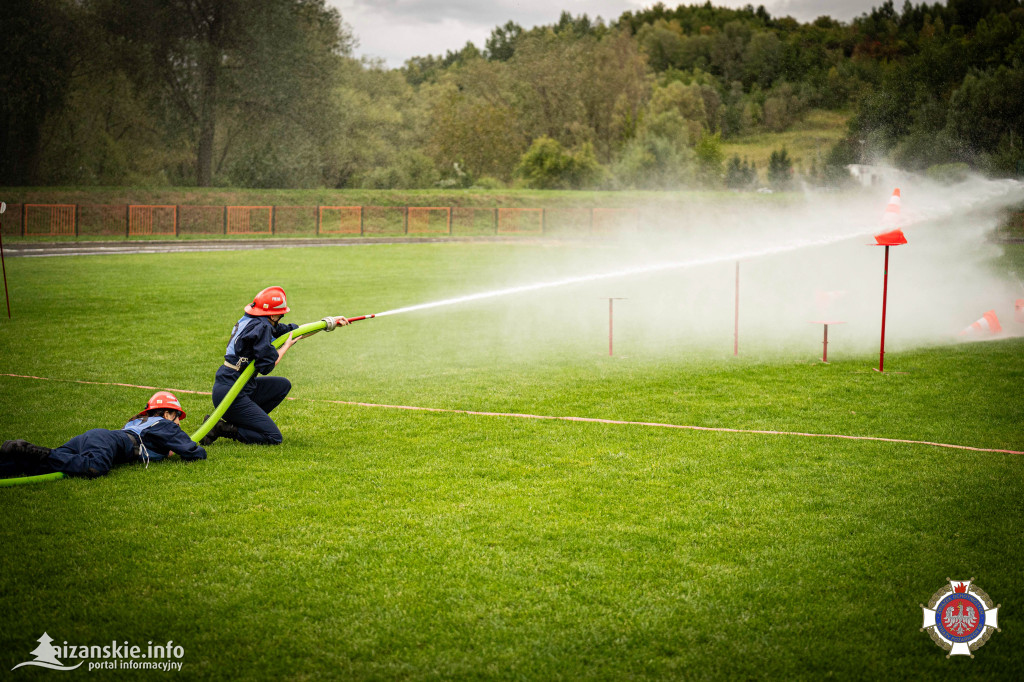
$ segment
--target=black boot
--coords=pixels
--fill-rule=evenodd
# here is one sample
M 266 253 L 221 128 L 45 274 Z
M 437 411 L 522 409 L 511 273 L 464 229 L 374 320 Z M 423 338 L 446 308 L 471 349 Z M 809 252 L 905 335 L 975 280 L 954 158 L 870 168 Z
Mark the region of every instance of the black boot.
M 27 472 L 33 472 L 51 454 L 51 449 L 35 445 L 24 440 L 20 439 L 5 441 L 0 447 L 0 476 L 7 477 Z
M 27 444 L 27 441 L 21 440 L 6 440 L 0 446 L 0 459 L 6 460 L 12 458 L 17 453 L 19 453 L 22 446 Z
M 225 437 L 233 440 L 240 441 L 240 437 L 237 426 L 222 420 L 218 423 L 219 435 L 221 437 Z
M 0 478 L 9 478 L 18 476 L 23 473 L 22 459 L 20 453 L 21 446 L 26 441 L 12 440 L 8 440 L 3 442 L 0 446 Z
M 200 445 L 207 446 L 213 443 L 221 437 L 225 437 L 235 440 L 239 440 L 238 428 L 222 419 L 221 418 L 213 427 L 200 441 Z M 204 416 L 204 422 L 209 419 L 209 415 Z
M 35 445 L 23 440 L 15 440 L 5 441 L 0 447 L 0 455 L 6 457 L 21 457 L 33 462 L 44 459 L 49 456 L 52 449 Z
M 199 440 L 199 444 L 205 447 L 210 445 L 218 439 L 218 435 L 215 434 L 218 424 L 215 424 L 205 436 Z M 210 415 L 204 415 L 203 421 L 204 425 L 210 419 Z

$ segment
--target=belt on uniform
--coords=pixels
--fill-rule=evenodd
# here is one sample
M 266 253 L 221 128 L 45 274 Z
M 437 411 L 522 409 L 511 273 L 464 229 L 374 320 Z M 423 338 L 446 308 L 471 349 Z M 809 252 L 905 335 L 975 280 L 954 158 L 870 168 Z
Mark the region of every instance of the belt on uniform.
M 140 459 L 144 461 L 147 468 L 150 460 L 149 453 L 142 440 L 140 435 L 128 430 L 124 430 L 132 442 L 133 446 L 132 452 L 132 456 Z
M 131 431 L 124 430 L 124 433 L 126 433 L 132 442 L 133 446 L 132 455 L 136 457 L 142 457 L 142 444 L 140 436 Z
M 241 371 L 245 365 L 249 363 L 249 358 L 241 357 L 236 364 L 232 364 L 225 360 L 223 364 L 225 366 L 236 371 Z

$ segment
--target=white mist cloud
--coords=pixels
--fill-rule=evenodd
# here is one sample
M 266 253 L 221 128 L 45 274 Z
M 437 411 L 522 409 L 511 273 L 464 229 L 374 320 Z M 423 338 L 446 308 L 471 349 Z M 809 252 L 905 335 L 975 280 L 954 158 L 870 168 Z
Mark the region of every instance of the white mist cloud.
M 650 211 L 640 231 L 612 245 L 586 242 L 555 245 L 538 257 L 534 247 L 520 267 L 494 274 L 493 290 L 522 286 L 520 291 L 458 304 L 437 312 L 446 316 L 470 310 L 489 320 L 495 343 L 550 352 L 556 349 L 589 348 L 599 352 L 607 333 L 607 296 L 624 298 L 614 305 L 620 352 L 686 355 L 691 352 L 732 353 L 734 328 L 736 263 L 740 263 L 740 353 L 796 350 L 810 358 L 821 357 L 822 321 L 843 322 L 830 327 L 830 357 L 878 351 L 883 281 L 884 247 L 874 246 L 873 235 L 888 230 L 881 221 L 892 187 L 847 194 L 812 194 L 794 201 L 741 197 L 729 202 L 696 199 L 677 212 Z M 1000 209 L 1024 202 L 1024 183 L 976 178 L 949 188 L 920 178 L 908 178 L 902 183 L 903 207 L 901 226 L 909 244 L 890 248 L 886 348 L 891 351 L 963 341 L 957 334 L 989 310 L 995 310 L 1007 335 L 1024 335 L 1024 325 L 1014 321 L 1014 301 L 1022 296 L 1017 283 L 991 266 L 1002 249 L 985 238 L 1000 223 Z M 491 291 L 485 287 L 456 293 L 469 295 Z

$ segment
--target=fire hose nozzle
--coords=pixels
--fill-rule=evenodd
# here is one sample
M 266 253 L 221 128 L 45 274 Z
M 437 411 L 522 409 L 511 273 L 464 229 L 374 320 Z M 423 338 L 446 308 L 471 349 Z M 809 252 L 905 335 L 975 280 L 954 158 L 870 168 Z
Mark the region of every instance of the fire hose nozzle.
M 321 319 L 321 320 L 326 326 L 324 329 L 325 332 L 333 332 L 338 326 L 338 318 L 345 315 L 338 315 L 333 317 L 328 316 Z M 362 319 L 370 319 L 377 316 L 375 313 L 371 315 L 360 315 L 357 317 L 347 317 L 349 323 L 358 322 Z

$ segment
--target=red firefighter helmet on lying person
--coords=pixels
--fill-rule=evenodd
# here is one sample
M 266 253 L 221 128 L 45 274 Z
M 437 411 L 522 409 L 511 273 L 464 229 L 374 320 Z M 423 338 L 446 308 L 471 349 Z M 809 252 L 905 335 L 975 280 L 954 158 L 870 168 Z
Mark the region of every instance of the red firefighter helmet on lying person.
M 181 405 L 179 400 L 172 393 L 165 391 L 158 391 L 151 396 L 147 403 L 146 407 L 136 417 L 143 416 L 148 412 L 152 410 L 169 410 L 179 412 L 183 421 L 187 416 Z
M 287 305 L 286 295 L 282 287 L 276 286 L 272 286 L 264 289 L 257 294 L 252 303 L 248 305 L 244 308 L 244 312 L 254 316 L 263 316 L 282 315 L 290 311 Z

